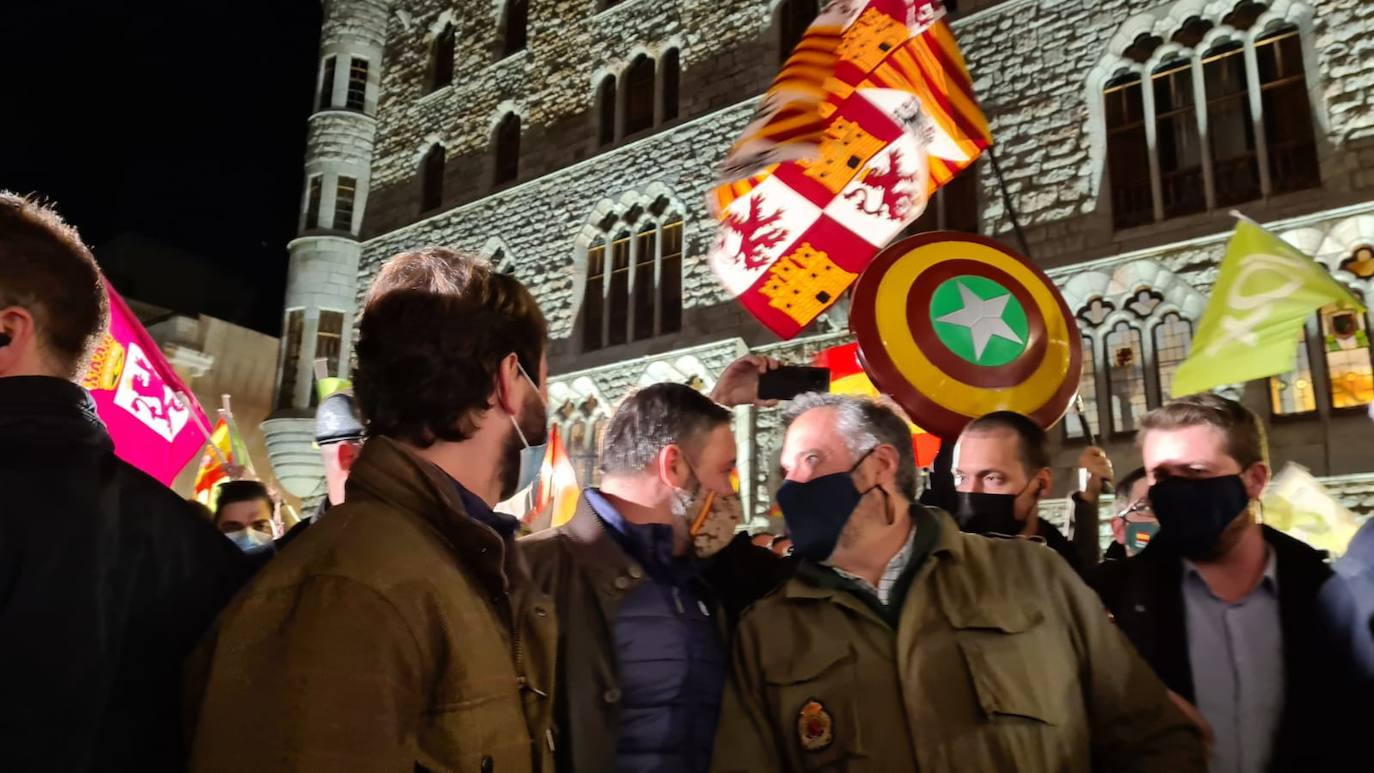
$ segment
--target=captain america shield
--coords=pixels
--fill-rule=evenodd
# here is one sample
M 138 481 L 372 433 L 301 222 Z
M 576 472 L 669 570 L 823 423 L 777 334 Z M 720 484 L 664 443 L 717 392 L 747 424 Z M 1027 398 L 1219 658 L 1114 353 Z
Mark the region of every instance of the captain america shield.
M 1047 429 L 1062 417 L 1077 390 L 1081 369 L 1081 339 L 1077 325 L 1055 285 L 1027 259 L 990 238 L 955 232 L 931 232 L 898 241 L 879 254 L 855 283 L 850 312 L 850 327 L 858 342 L 861 359 L 876 385 L 899 403 L 916 423 L 941 437 L 953 438 L 973 419 L 999 409 L 1025 414 Z

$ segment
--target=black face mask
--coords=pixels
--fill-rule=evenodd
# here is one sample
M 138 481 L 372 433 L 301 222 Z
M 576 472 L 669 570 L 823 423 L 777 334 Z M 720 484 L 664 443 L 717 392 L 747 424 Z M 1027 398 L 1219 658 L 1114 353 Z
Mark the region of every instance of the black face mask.
M 1250 498 L 1239 474 L 1202 479 L 1168 478 L 1161 480 L 1150 488 L 1149 499 L 1160 526 L 1155 543 L 1183 557 L 1191 559 L 1209 559 L 1217 554 L 1221 537 L 1228 526 L 1247 509 Z
M 1018 535 L 1024 529 L 1024 522 L 1016 518 L 1015 511 L 1016 500 L 1022 494 L 999 494 L 976 492 L 957 492 L 954 517 L 963 532 L 982 534 L 996 534 L 1010 536 Z M 1027 483 L 1027 489 L 1035 482 Z

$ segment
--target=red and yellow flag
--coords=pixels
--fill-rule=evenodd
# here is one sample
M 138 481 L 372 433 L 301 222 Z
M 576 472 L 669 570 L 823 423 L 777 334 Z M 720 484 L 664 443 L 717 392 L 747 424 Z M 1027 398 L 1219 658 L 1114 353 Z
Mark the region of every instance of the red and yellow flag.
M 205 447 L 200 466 L 194 483 L 193 494 L 197 500 L 207 504 L 212 490 L 216 484 L 226 479 L 228 474 L 221 457 L 232 464 L 235 458 L 233 438 L 228 424 L 222 415 L 212 431 L 209 444 Z M 217 455 L 213 449 L 220 450 Z
M 863 368 L 858 356 L 858 343 L 851 343 L 820 351 L 813 359 L 813 366 L 829 368 L 831 375 L 830 393 L 875 396 L 881 394 Z M 932 465 L 941 445 L 940 438 L 927 432 L 913 423 L 907 422 L 913 434 L 913 446 L 917 467 L 927 467 Z
M 546 507 L 551 508 L 550 527 L 558 527 L 572 519 L 581 493 L 575 472 L 556 425 L 549 430 L 549 438 L 546 452 L 535 487 L 531 513 L 526 520 L 535 519 Z
M 938 0 L 850 0 L 830 3 L 812 23 L 722 165 L 722 183 L 707 198 L 721 225 L 709 261 L 720 282 L 757 318 L 782 338 L 793 337 L 838 299 L 882 247 L 922 213 L 931 194 L 974 161 L 991 142 L 988 124 L 974 98 L 971 79 Z

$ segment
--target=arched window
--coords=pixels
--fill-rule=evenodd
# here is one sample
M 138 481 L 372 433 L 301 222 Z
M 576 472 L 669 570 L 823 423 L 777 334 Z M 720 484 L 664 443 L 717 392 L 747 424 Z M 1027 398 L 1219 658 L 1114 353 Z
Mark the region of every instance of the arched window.
M 1276 415 L 1294 415 L 1313 412 L 1317 409 L 1306 329 L 1299 333 L 1299 341 L 1295 366 L 1292 371 L 1269 378 L 1269 385 L 1272 413 Z
M 1201 149 L 1193 86 L 1191 63 L 1189 59 L 1175 59 L 1159 66 L 1151 77 L 1155 105 L 1157 148 L 1165 218 L 1203 211 L 1206 206 L 1203 183 Z
M 1332 409 L 1362 408 L 1374 401 L 1374 370 L 1371 366 L 1370 346 L 1364 313 L 1358 310 L 1328 306 L 1320 310 L 1319 314 L 1322 343 L 1326 356 Z
M 429 91 L 434 91 L 449 85 L 452 81 L 454 68 L 455 48 L 455 41 L 456 33 L 452 23 L 446 25 L 436 38 L 433 46 L 430 63 Z
M 521 123 L 520 118 L 513 113 L 507 113 L 502 119 L 497 127 L 494 139 L 495 151 L 495 161 L 493 183 L 499 185 L 511 182 L 517 179 L 519 170 Z
M 1125 74 L 1111 81 L 1104 92 L 1108 166 L 1110 181 L 1113 221 L 1116 228 L 1125 228 L 1150 222 L 1154 219 L 1150 168 L 1140 75 Z
M 623 125 L 622 135 L 628 137 L 652 127 L 654 122 L 654 92 L 655 66 L 653 61 L 643 54 L 635 58 L 625 73 L 623 80 L 625 91 Z
M 1274 192 L 1279 193 L 1320 186 L 1311 110 L 1303 61 L 1301 40 L 1297 28 L 1283 25 L 1267 34 L 1255 42 L 1271 185 Z
M 1258 198 L 1261 192 L 1253 121 L 1251 115 L 1243 46 L 1238 42 L 1231 41 L 1214 47 L 1201 56 L 1207 103 L 1207 123 L 1212 162 L 1216 206 L 1229 206 Z
M 599 239 L 587 249 L 587 275 L 582 306 L 583 344 L 584 351 L 593 351 L 604 347 L 604 312 L 605 290 L 606 246 L 604 241 Z
M 502 57 L 509 56 L 526 48 L 527 40 L 528 10 L 528 0 L 507 0 L 504 13 Z
M 1126 322 L 1120 321 L 1105 336 L 1104 343 L 1113 430 L 1118 433 L 1134 432 L 1138 427 L 1139 420 L 1148 411 L 1148 402 L 1144 371 L 1142 337 L 1139 330 Z
M 681 330 L 683 221 L 678 214 L 667 216 L 662 223 L 641 222 L 634 231 L 617 230 L 609 245 L 598 239 L 587 251 L 587 280 L 582 309 L 584 351 L 591 351 L 632 341 L 641 341 Z M 625 223 L 616 223 L 615 229 L 628 229 Z
M 445 161 L 445 153 L 443 147 L 436 144 L 426 154 L 422 163 L 421 176 L 421 211 L 426 212 L 439 208 L 443 200 Z
M 785 62 L 801 40 L 807 28 L 819 13 L 819 0 L 782 0 L 776 11 L 779 51 L 779 62 Z
M 662 118 L 664 122 L 676 119 L 679 114 L 679 91 L 680 71 L 679 52 L 675 49 L 670 49 L 662 57 L 659 64 L 661 75 L 662 88 L 661 92 Z
M 597 88 L 598 132 L 598 146 L 603 147 L 613 144 L 615 137 L 616 97 L 616 84 L 614 76 L 608 74 L 602 78 Z
M 1065 436 L 1070 439 L 1086 438 L 1090 435 L 1086 431 L 1082 421 L 1086 420 L 1091 437 L 1096 438 L 1100 437 L 1100 431 L 1098 411 L 1098 392 L 1096 378 L 1096 355 L 1094 339 L 1084 335 L 1083 342 L 1081 374 L 1078 393 L 1082 400 L 1082 415 L 1072 406 L 1065 419 Z
M 1190 348 L 1192 335 L 1192 324 L 1177 313 L 1169 311 L 1153 330 L 1153 344 L 1156 376 L 1159 393 L 1157 404 L 1167 401 L 1172 398 L 1172 382 L 1177 368 L 1186 358 Z

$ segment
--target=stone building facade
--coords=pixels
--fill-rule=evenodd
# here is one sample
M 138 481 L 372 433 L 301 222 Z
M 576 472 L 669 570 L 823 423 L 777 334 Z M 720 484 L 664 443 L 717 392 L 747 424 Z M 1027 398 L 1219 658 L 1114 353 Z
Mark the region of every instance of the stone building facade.
M 332 104 L 311 117 L 301 238 L 293 243 L 277 426 L 284 460 L 309 399 L 308 370 L 320 351 L 320 318 L 351 331 L 355 305 L 383 260 L 407 246 L 441 244 L 481 251 L 533 289 L 551 323 L 551 407 L 585 483 L 593 480 L 600 428 L 618 400 L 638 385 L 671 378 L 708 387 L 726 363 L 748 348 L 798 363 L 847 336 L 843 303 L 796 340 L 780 343 L 727 298 L 705 264 L 715 229 L 704 203 L 719 162 L 778 68 L 781 54 L 817 9 L 817 0 L 329 0 L 326 7 L 320 78 L 333 80 Z M 991 126 L 1006 196 L 986 157 L 935 198 L 918 226 L 973 229 L 1015 245 L 1009 199 L 1033 257 L 1059 285 L 1083 327 L 1086 351 L 1083 390 L 1090 429 L 1123 471 L 1138 461 L 1132 438 L 1138 416 L 1161 401 L 1199 318 L 1233 223 L 1226 212 L 1237 208 L 1320 260 L 1340 280 L 1370 298 L 1374 240 L 1374 5 L 1358 0 L 1004 0 L 951 3 L 952 24 Z M 1301 462 L 1367 511 L 1374 482 L 1374 437 L 1360 401 L 1370 401 L 1369 317 L 1320 314 L 1310 322 L 1298 371 L 1232 389 L 1270 422 L 1275 462 Z M 777 411 L 738 410 L 744 496 L 760 518 L 776 485 Z M 1085 440 L 1082 422 L 1073 415 L 1054 429 L 1058 487 L 1063 494 Z M 331 371 L 347 374 L 349 335 L 325 341 Z M 361 88 L 342 61 L 366 59 Z M 347 223 L 336 217 L 342 196 L 352 203 Z

